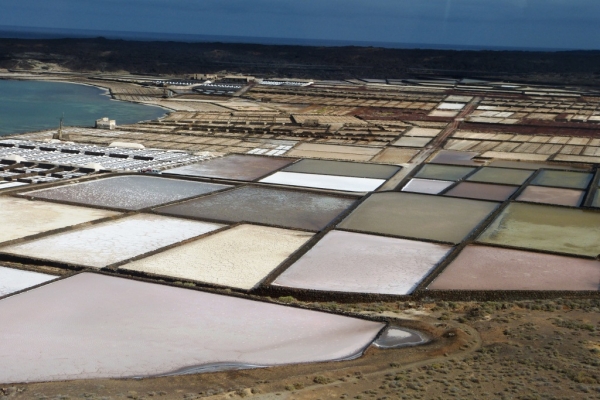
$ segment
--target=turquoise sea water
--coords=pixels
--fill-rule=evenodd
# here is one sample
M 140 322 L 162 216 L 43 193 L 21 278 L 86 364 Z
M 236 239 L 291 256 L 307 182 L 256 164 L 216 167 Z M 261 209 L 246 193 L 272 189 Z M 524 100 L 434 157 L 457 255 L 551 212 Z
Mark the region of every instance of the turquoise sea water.
M 75 84 L 38 81 L 22 81 L 0 80 L 0 136 L 18 133 L 57 128 L 59 124 L 60 117 L 64 114 L 64 126 L 93 126 L 97 118 L 108 117 L 116 120 L 117 124 L 126 124 L 159 118 L 168 112 L 164 108 L 111 100 L 104 90 L 94 87 Z

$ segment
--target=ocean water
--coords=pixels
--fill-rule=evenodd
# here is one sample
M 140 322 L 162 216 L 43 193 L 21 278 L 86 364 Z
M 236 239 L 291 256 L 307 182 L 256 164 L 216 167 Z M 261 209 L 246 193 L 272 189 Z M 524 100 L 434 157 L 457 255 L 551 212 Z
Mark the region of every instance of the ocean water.
M 112 100 L 104 90 L 94 87 L 76 84 L 38 81 L 24 81 L 0 80 L 0 136 L 46 129 L 57 128 L 62 115 L 64 115 L 64 126 L 94 126 L 95 120 L 105 116 L 117 120 L 117 125 L 132 123 L 159 118 L 167 113 L 165 109 L 158 107 Z
M 567 51 L 572 49 L 557 48 L 549 47 L 539 48 L 511 46 L 475 46 L 455 44 L 391 42 L 324 39 L 310 39 L 302 38 L 235 36 L 154 32 L 115 31 L 37 27 L 24 27 L 0 25 L 0 38 L 27 39 L 53 39 L 76 38 L 93 38 L 102 37 L 108 39 L 139 41 L 169 41 L 195 43 L 199 42 L 210 43 L 234 43 L 272 45 L 290 45 L 326 47 L 343 47 L 347 46 L 374 47 L 402 49 L 468 50 L 494 50 L 498 51 L 507 50 L 532 51 Z

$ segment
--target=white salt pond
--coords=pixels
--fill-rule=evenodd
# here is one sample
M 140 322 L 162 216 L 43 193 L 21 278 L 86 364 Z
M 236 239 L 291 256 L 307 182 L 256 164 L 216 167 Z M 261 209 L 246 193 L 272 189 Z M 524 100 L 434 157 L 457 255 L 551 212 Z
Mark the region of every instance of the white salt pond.
M 61 262 L 69 264 L 96 268 L 100 268 L 138 256 L 223 227 L 219 224 L 192 221 L 149 214 L 139 214 L 132 216 L 50 236 L 39 239 L 0 248 L 0 252 L 31 258 Z
M 121 266 L 123 269 L 179 278 L 244 289 L 251 289 L 258 284 L 273 270 L 313 236 L 311 233 L 284 229 L 244 224 L 171 249 Z
M 317 174 L 312 174 L 289 172 L 277 172 L 259 182 L 284 185 L 325 189 L 345 191 L 356 192 L 367 192 L 375 190 L 385 182 L 385 179 L 362 178 L 356 177 L 337 176 Z
M 0 297 L 26 289 L 58 278 L 57 276 L 50 275 L 34 272 L 16 269 L 0 266 Z
M 451 181 L 435 180 L 426 179 L 412 178 L 402 189 L 403 192 L 423 193 L 428 194 L 437 194 L 441 192 L 455 183 Z
M 70 226 L 118 215 L 120 214 L 116 212 L 74 206 L 57 204 L 41 201 L 31 201 L 24 199 L 8 197 L 0 197 L 0 218 L 2 229 L 0 229 L 0 243 Z
M 29 183 L 19 182 L 0 181 L 0 190 L 3 189 L 12 188 L 16 187 L 25 186 L 29 185 Z
M 384 349 L 405 347 L 423 344 L 429 341 L 429 339 L 419 332 L 409 329 L 390 326 L 380 335 L 374 343 L 375 346 Z
M 11 321 L 0 326 L 0 382 L 5 383 L 105 378 L 145 377 L 198 371 L 202 367 L 219 365 L 244 366 L 265 366 L 338 360 L 359 356 L 386 325 L 382 323 L 308 310 L 91 273 L 82 273 L 0 301 L 0 321 Z
M 462 110 L 465 106 L 465 104 L 455 103 L 442 103 L 438 105 L 437 109 L 442 110 Z

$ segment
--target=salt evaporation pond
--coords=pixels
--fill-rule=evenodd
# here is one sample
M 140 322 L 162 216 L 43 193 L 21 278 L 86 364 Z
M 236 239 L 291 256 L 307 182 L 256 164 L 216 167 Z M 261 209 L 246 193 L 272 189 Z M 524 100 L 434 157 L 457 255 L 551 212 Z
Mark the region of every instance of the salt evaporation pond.
M 397 166 L 384 165 L 361 163 L 338 161 L 321 160 L 313 159 L 303 159 L 292 165 L 282 171 L 301 173 L 354 177 L 360 178 L 383 179 L 385 180 L 390 178 L 398 172 L 401 168 Z
M 11 322 L 0 326 L 0 382 L 7 383 L 80 379 L 142 377 L 191 372 L 214 365 L 245 366 L 265 366 L 338 360 L 359 356 L 372 342 L 384 327 L 383 323 L 256 301 L 90 273 L 82 273 L 0 301 L 0 320 Z
M 518 188 L 514 186 L 500 185 L 496 185 L 484 183 L 468 182 L 461 182 L 456 186 L 444 194 L 450 196 L 475 199 L 497 201 L 503 201 L 510 197 Z
M 501 168 L 484 167 L 466 179 L 469 181 L 501 184 L 514 185 L 522 185 L 533 173 L 532 171 L 515 169 Z
M 415 176 L 415 178 L 438 180 L 455 181 L 459 180 L 463 178 L 470 173 L 476 169 L 472 167 L 454 166 L 445 165 L 426 164 L 419 170 Z
M 423 344 L 429 341 L 429 339 L 419 332 L 409 329 L 390 326 L 380 335 L 374 343 L 375 346 L 384 349 L 405 347 Z
M 312 237 L 312 233 L 269 227 L 243 224 L 233 228 L 202 238 L 122 266 L 123 269 L 177 278 L 199 281 L 212 284 L 249 290 L 256 286 L 273 270 Z
M 155 177 L 156 176 L 132 176 L 119 176 L 60 186 L 26 193 L 26 195 L 31 197 L 89 205 L 129 210 L 136 210 L 197 196 L 233 187 L 231 186 Z
M 430 194 L 437 194 L 441 192 L 453 184 L 455 183 L 451 181 L 446 181 L 426 179 L 412 178 L 402 189 L 403 192 L 423 193 Z
M 4 267 L 0 265 L 0 297 L 32 287 L 49 281 L 58 278 L 57 276 L 50 275 L 34 272 Z
M 543 170 L 532 182 L 533 185 L 559 187 L 578 189 L 586 189 L 594 174 L 569 171 L 549 171 Z
M 328 291 L 405 295 L 411 293 L 429 273 L 446 255 L 453 247 L 445 245 L 342 231 L 332 231 L 327 234 L 310 250 L 276 279 L 272 285 L 304 289 Z
M 498 203 L 484 201 L 437 196 L 404 192 L 374 193 L 339 224 L 338 228 L 355 231 L 359 231 L 410 238 L 431 240 L 458 244 L 491 213 L 497 208 Z
M 314 188 L 354 192 L 364 192 L 373 191 L 383 184 L 386 180 L 382 179 L 361 178 L 357 177 L 340 176 L 306 173 L 285 172 L 281 171 L 259 181 L 265 183 Z
M 190 200 L 174 205 L 158 208 L 157 212 L 177 216 L 232 222 L 247 222 L 318 231 L 322 229 L 341 213 L 355 203 L 355 199 L 332 196 L 314 193 L 261 187 L 248 186 L 196 199 Z
M 0 136 L 18 133 L 57 128 L 59 124 L 60 117 L 64 114 L 64 124 L 68 126 L 93 126 L 96 119 L 106 116 L 116 120 L 118 124 L 130 124 L 145 120 L 157 119 L 165 115 L 167 110 L 159 107 L 119 101 L 115 101 L 105 94 L 105 90 L 90 86 L 58 82 L 0 80 Z
M 519 196 L 517 199 L 519 201 L 570 206 L 575 207 L 579 205 L 584 198 L 585 192 L 581 190 L 566 189 L 540 186 L 528 186 Z
M 73 265 L 101 268 L 192 238 L 223 227 L 222 225 L 160 216 L 149 214 L 140 214 L 83 228 L 49 236 L 43 238 L 0 248 L 1 252 L 31 258 L 61 262 Z
M 562 290 L 579 291 L 584 290 L 595 291 L 599 290 L 600 274 L 600 261 L 518 250 L 473 245 L 465 248 L 427 288 L 431 290 Z
M 57 204 L 41 201 L 31 201 L 23 199 L 8 197 L 0 197 L 0 218 L 2 229 L 0 229 L 0 243 L 30 236 L 53 230 L 84 223 L 100 219 L 120 215 L 117 212 L 66 205 Z
M 204 177 L 223 179 L 228 179 L 246 181 L 252 181 L 267 175 L 275 171 L 292 163 L 295 159 L 287 159 L 272 157 L 233 154 L 222 158 L 217 158 L 199 163 L 176 168 L 165 171 L 165 173 L 177 175 Z
M 600 253 L 600 213 L 596 211 L 523 203 L 511 203 L 486 229 L 478 238 L 479 242 L 522 248 L 526 248 L 593 257 L 597 257 Z

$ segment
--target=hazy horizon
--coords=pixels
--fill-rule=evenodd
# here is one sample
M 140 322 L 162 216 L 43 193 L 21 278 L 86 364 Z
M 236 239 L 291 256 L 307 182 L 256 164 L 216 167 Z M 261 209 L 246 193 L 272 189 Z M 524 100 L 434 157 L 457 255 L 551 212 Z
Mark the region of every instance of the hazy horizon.
M 448 50 L 479 50 L 502 51 L 510 50 L 519 51 L 545 51 L 549 52 L 564 51 L 600 51 L 595 49 L 578 49 L 543 47 L 496 46 L 458 45 L 439 43 L 415 43 L 336 40 L 276 37 L 259 37 L 220 35 L 186 34 L 151 32 L 119 31 L 38 27 L 7 26 L 0 25 L 0 39 L 57 39 L 80 38 L 96 38 L 101 37 L 114 40 L 149 41 L 174 41 L 192 43 L 214 42 L 246 44 L 273 45 L 328 46 L 353 46 L 376 47 L 399 49 L 425 49 Z
M 0 26 L 28 29 L 86 30 L 110 33 L 120 33 L 166 35 L 187 35 L 299 41 L 311 41 L 389 44 L 404 44 L 448 48 L 583 50 L 600 50 L 600 1 L 587 0 L 432 0 L 425 2 L 416 2 L 409 0 L 375 0 L 368 3 L 360 0 L 342 0 L 289 2 L 278 0 L 204 0 L 200 2 L 188 0 L 129 0 L 125 2 L 113 0 L 62 0 L 58 3 L 39 0 L 5 0 L 0 18 Z

